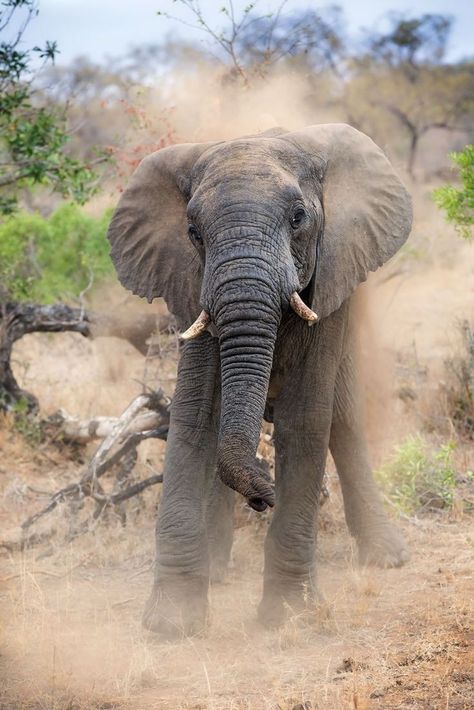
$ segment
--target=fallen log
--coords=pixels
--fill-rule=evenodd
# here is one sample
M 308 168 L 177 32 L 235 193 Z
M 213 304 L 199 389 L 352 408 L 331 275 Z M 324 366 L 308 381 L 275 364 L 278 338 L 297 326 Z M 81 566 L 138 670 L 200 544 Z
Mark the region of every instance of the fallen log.
M 103 439 L 111 435 L 118 421 L 117 417 L 100 416 L 84 419 L 71 415 L 62 408 L 44 420 L 45 426 L 49 428 L 51 425 L 60 434 L 63 440 L 80 444 L 85 444 L 95 439 Z M 131 421 L 127 431 L 129 433 L 137 433 L 158 428 L 162 423 L 162 418 L 160 414 L 150 411 L 140 413 Z

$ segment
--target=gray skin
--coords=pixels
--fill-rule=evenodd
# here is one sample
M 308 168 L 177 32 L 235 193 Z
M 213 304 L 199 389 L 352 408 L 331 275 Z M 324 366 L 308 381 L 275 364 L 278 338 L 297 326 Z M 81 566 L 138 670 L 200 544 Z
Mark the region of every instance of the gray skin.
M 147 299 L 163 296 L 182 329 L 188 327 L 203 308 L 213 320 L 211 329 L 183 345 L 166 452 L 163 490 L 158 519 L 155 581 L 144 615 L 145 627 L 170 636 L 200 632 L 207 624 L 209 575 L 223 576 L 232 543 L 233 490 L 243 495 L 255 510 L 275 507 L 266 540 L 263 596 L 258 613 L 264 625 L 282 624 L 288 609 L 297 610 L 317 599 L 315 553 L 318 504 L 329 446 L 341 481 L 347 525 L 358 544 L 361 562 L 396 567 L 409 559 L 404 540 L 388 520 L 371 474 L 364 436 L 355 371 L 355 319 L 351 295 L 358 284 L 396 252 L 410 234 L 411 201 L 383 153 L 368 137 L 343 124 L 326 124 L 291 133 L 280 129 L 258 136 L 220 143 L 174 146 L 147 157 L 137 169 L 114 214 L 109 233 L 113 258 L 122 284 Z M 276 459 L 275 490 L 256 465 L 255 458 L 263 415 L 273 419 Z M 295 290 L 320 317 L 312 328 L 291 310 L 288 301 Z

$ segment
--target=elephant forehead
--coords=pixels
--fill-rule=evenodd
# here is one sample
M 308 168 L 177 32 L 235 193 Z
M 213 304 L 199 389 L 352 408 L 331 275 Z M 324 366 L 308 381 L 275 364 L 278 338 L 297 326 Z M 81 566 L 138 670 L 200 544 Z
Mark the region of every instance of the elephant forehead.
M 188 205 L 188 215 L 217 210 L 227 206 L 245 206 L 250 209 L 252 205 L 267 205 L 269 209 L 275 209 L 279 204 L 284 205 L 302 196 L 297 177 L 288 166 L 288 162 L 283 159 L 269 146 L 250 141 L 239 141 L 217 147 L 201 159 L 193 172 L 191 188 L 191 199 Z
M 204 183 L 209 187 L 245 182 L 274 184 L 283 186 L 289 183 L 296 182 L 295 150 L 293 146 L 286 145 L 274 139 L 246 140 L 241 139 L 217 145 L 204 153 L 195 165 L 192 176 L 192 184 L 195 189 Z

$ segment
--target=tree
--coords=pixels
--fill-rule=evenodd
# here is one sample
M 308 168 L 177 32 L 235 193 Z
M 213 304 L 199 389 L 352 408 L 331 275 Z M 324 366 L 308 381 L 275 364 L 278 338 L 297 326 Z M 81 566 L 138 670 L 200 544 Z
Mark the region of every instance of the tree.
M 264 75 L 275 65 L 282 61 L 296 58 L 310 70 L 319 72 L 330 69 L 337 73 L 345 51 L 344 39 L 340 29 L 342 22 L 341 8 L 332 6 L 322 11 L 304 10 L 288 15 L 282 13 L 284 2 L 276 13 L 260 16 L 250 16 L 249 23 L 241 28 L 235 39 L 236 48 L 243 61 L 255 74 Z
M 0 225 L 0 281 L 1 285 L 0 300 L 21 301 L 33 301 L 50 304 L 62 298 L 78 298 L 81 292 L 85 291 L 91 281 L 97 282 L 112 272 L 106 233 L 111 212 L 106 212 L 100 217 L 90 217 L 76 204 L 63 204 L 46 219 L 37 213 L 32 214 L 19 210 L 5 218 Z
M 123 143 L 123 139 L 130 127 L 130 116 L 125 107 L 134 103 L 137 94 L 136 85 L 143 76 L 140 72 L 152 74 L 152 65 L 145 59 L 148 54 L 145 49 L 136 60 L 126 55 L 120 58 L 110 58 L 104 63 L 97 63 L 86 56 L 78 56 L 66 65 L 49 65 L 35 81 L 50 105 L 62 106 L 66 103 L 68 107 L 68 123 L 71 127 L 68 149 L 83 161 L 93 161 L 97 156 L 97 145 L 104 151 L 115 143 Z
M 452 223 L 463 237 L 467 239 L 472 237 L 474 221 L 474 145 L 467 145 L 463 151 L 450 154 L 451 159 L 459 169 L 460 187 L 456 187 L 452 185 L 446 185 L 434 191 L 434 198 L 439 207 L 444 210 L 448 222 Z
M 15 343 L 27 333 L 75 331 L 86 337 L 111 336 L 126 339 L 144 355 L 148 352 L 148 340 L 157 328 L 162 332 L 170 328 L 170 318 L 163 316 L 157 319 L 155 313 L 131 314 L 121 307 L 120 312 L 96 313 L 86 309 L 85 296 L 94 283 L 101 283 L 113 271 L 106 234 L 110 213 L 95 218 L 87 215 L 75 204 L 63 204 L 48 218 L 19 211 L 5 218 L 0 229 L 0 410 L 37 410 L 38 402 L 33 395 L 21 389 L 15 379 L 11 364 L 12 349 Z M 75 302 L 75 307 L 60 303 L 58 298 Z
M 112 270 L 105 235 L 108 223 L 108 215 L 98 218 L 87 217 L 77 205 L 63 205 L 48 219 L 21 211 L 5 217 L 0 226 L 0 410 L 15 406 L 18 401 L 24 400 L 31 409 L 37 405 L 34 397 L 20 389 L 15 380 L 10 364 L 13 343 L 27 333 L 39 331 L 54 332 L 70 330 L 89 335 L 89 323 L 84 308 L 71 308 L 63 304 L 54 303 L 58 298 L 77 297 L 86 292 L 92 283 L 94 276 L 103 276 Z M 31 300 L 54 305 L 40 306 L 32 305 Z
M 36 0 L 4 0 L 0 6 L 0 32 L 16 28 L 10 40 L 0 41 L 0 211 L 4 216 L 0 229 L 0 409 L 14 407 L 23 399 L 28 409 L 36 407 L 36 399 L 19 388 L 11 371 L 10 360 L 13 343 L 27 332 L 73 330 L 87 334 L 88 328 L 82 309 L 72 309 L 62 304 L 39 306 L 24 302 L 32 298 L 49 301 L 71 291 L 77 293 L 84 289 L 92 275 L 85 256 L 102 256 L 106 251 L 106 216 L 99 225 L 79 213 L 76 207 L 66 206 L 60 216 L 53 216 L 49 223 L 38 216 L 22 213 L 12 216 L 22 192 L 41 185 L 82 202 L 93 192 L 96 177 L 90 166 L 66 153 L 66 145 L 69 139 L 64 111 L 52 106 L 33 84 L 35 56 L 44 63 L 53 62 L 58 50 L 55 42 L 47 42 L 43 48 L 21 49 L 21 42 L 25 29 L 38 12 Z
M 211 42 L 212 46 L 218 57 L 228 69 L 228 77 L 237 78 L 247 85 L 254 76 L 263 77 L 280 61 L 293 57 L 304 58 L 305 62 L 312 70 L 335 69 L 344 52 L 344 41 L 340 29 L 342 24 L 340 7 L 331 6 L 323 11 L 304 10 L 290 15 L 283 13 L 288 0 L 283 0 L 274 12 L 263 14 L 257 12 L 258 0 L 248 4 L 238 17 L 231 0 L 221 7 L 224 24 L 223 28 L 216 28 L 210 25 L 205 16 L 198 0 L 177 0 L 186 11 L 190 20 L 183 19 L 159 10 L 158 15 L 177 21 L 191 28 L 201 30 Z
M 407 76 L 415 80 L 420 66 L 437 64 L 443 60 L 452 25 L 452 18 L 446 15 L 426 14 L 416 18 L 407 18 L 393 13 L 388 16 L 392 26 L 386 34 L 375 34 L 369 38 L 368 43 L 372 56 L 377 60 L 394 67 L 402 68 Z
M 390 15 L 391 27 L 387 33 L 370 36 L 368 42 L 368 49 L 353 61 L 353 78 L 348 89 L 354 112 L 365 116 L 365 120 L 384 114 L 389 116 L 395 124 L 401 127 L 408 139 L 407 170 L 413 176 L 420 139 L 432 129 L 438 128 L 450 131 L 468 128 L 474 105 L 474 74 L 472 63 L 447 64 L 443 62 L 452 22 L 449 16 L 426 14 L 418 18 L 407 19 L 396 15 Z
M 46 63 L 53 63 L 58 50 L 56 42 L 47 42 L 43 48 L 21 49 L 21 42 L 25 29 L 38 12 L 37 0 L 4 0 L 0 6 L 0 32 L 4 32 L 14 26 L 18 27 L 11 38 L 0 43 L 0 213 L 9 213 L 16 207 L 21 190 L 40 185 L 50 186 L 53 190 L 83 203 L 95 188 L 95 176 L 91 166 L 69 155 L 65 149 L 69 140 L 64 112 L 45 103 L 37 90 L 33 86 L 35 57 Z

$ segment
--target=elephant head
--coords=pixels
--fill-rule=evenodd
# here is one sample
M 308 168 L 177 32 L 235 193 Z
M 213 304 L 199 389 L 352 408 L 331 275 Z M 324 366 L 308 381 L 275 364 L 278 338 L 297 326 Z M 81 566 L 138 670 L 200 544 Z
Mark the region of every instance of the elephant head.
M 276 337 L 282 315 L 290 306 L 309 323 L 336 310 L 366 276 L 389 259 L 406 240 L 411 227 L 411 204 L 408 194 L 380 149 L 365 135 L 344 124 L 326 124 L 291 133 L 281 130 L 227 142 L 175 145 L 146 157 L 136 170 L 117 207 L 109 229 L 112 257 L 122 284 L 150 301 L 161 295 L 189 338 L 197 335 L 212 322 L 220 344 L 222 396 L 217 465 L 221 480 L 245 496 L 254 509 L 261 510 L 274 502 L 272 489 L 255 466 L 255 454 L 266 400 Z

